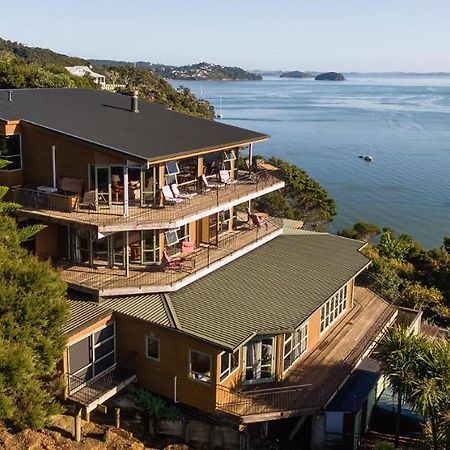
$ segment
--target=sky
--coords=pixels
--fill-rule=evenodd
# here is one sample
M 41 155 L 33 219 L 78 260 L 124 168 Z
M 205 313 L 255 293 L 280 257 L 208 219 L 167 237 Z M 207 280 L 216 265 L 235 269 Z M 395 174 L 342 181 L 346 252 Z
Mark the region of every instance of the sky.
M 84 58 L 135 61 L 139 60 L 175 65 L 190 64 L 203 61 L 252 69 L 274 70 L 361 71 L 415 71 L 419 72 L 450 71 L 450 1 L 446 0 L 186 0 L 130 0 L 126 1 L 106 0 L 17 0 L 1 3 L 0 37 L 33 46 L 49 48 L 55 51 Z M 8 16 L 15 20 L 5 20 Z

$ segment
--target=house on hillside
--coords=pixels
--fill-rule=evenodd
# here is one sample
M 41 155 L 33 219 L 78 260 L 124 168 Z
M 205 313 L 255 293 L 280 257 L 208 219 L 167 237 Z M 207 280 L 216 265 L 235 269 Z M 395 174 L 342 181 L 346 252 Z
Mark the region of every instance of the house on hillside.
M 356 276 L 371 263 L 361 252 L 364 243 L 332 235 L 302 230 L 298 223 L 272 218 L 253 210 L 252 203 L 258 197 L 284 188 L 284 182 L 276 170 L 242 170 L 238 160 L 247 159 L 251 165 L 254 146 L 268 139 L 267 135 L 170 111 L 160 105 L 104 91 L 76 89 L 43 89 L 35 90 L 0 91 L 0 135 L 4 136 L 0 156 L 12 163 L 0 172 L 0 184 L 10 186 L 11 199 L 22 205 L 17 219 L 24 223 L 42 223 L 48 226 L 29 245 L 38 257 L 52 260 L 69 286 L 72 314 L 64 331 L 69 338 L 63 360 L 68 398 L 91 411 L 133 381 L 153 392 L 217 417 L 246 433 L 257 427 L 268 433 L 275 423 L 290 424 L 289 439 L 301 434 L 315 448 L 323 448 L 336 423 L 327 422 L 327 408 L 371 350 L 384 329 L 397 321 L 401 311 L 393 304 L 355 283 Z M 333 414 L 342 403 L 335 401 Z
M 85 66 L 73 66 L 69 67 L 65 67 L 65 69 L 73 75 L 80 77 L 87 76 L 93 79 L 94 83 L 99 85 L 103 87 L 104 86 L 106 85 L 106 79 L 104 75 L 99 74 L 92 71 L 91 67 Z

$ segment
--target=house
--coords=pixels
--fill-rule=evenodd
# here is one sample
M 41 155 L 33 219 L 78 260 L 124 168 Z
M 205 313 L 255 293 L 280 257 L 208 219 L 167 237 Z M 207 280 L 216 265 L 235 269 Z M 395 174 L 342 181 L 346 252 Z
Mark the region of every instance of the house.
M 130 97 L 97 90 L 44 89 L 9 91 L 0 90 L 0 113 L 1 157 L 12 163 L 0 172 L 0 183 L 10 186 L 11 199 L 22 205 L 17 220 L 48 225 L 35 238 L 31 248 L 39 257 L 52 259 L 70 288 L 73 315 L 65 330 L 69 340 L 63 363 L 67 381 L 67 396 L 89 411 L 133 381 L 155 393 L 197 409 L 247 430 L 290 418 L 295 421 L 289 437 L 309 429 L 312 448 L 323 448 L 327 432 L 326 409 L 373 347 L 380 334 L 399 317 L 399 308 L 369 290 L 355 285 L 355 277 L 371 263 L 361 252 L 364 243 L 324 233 L 307 232 L 298 223 L 265 216 L 252 209 L 252 200 L 285 187 L 276 170 L 251 171 L 238 162 L 252 162 L 254 146 L 270 137 L 264 134 L 173 112 L 151 102 L 138 102 L 137 95 Z
M 91 67 L 85 66 L 72 66 L 70 67 L 65 67 L 65 69 L 73 75 L 80 77 L 87 76 L 88 76 L 93 79 L 94 83 L 103 86 L 106 84 L 106 79 L 104 75 L 99 74 L 92 71 Z

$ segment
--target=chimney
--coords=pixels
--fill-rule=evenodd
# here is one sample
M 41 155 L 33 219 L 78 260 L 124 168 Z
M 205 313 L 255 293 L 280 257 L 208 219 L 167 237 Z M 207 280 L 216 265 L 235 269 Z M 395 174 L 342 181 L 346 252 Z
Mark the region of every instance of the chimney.
M 138 105 L 138 91 L 134 91 L 132 96 L 131 99 L 131 111 L 135 113 L 137 113 L 139 112 Z
M 12 92 L 10 89 L 8 92 L 8 101 L 11 102 L 12 102 Z

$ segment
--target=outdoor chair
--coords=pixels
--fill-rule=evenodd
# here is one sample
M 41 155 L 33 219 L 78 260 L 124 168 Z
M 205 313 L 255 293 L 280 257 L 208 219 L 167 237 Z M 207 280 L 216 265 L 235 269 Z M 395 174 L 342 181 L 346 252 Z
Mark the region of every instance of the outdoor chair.
M 220 182 L 224 184 L 225 186 L 231 184 L 235 182 L 236 180 L 231 179 L 230 174 L 228 170 L 221 170 L 219 173 Z
M 183 258 L 173 258 L 168 254 L 166 250 L 164 250 L 163 253 L 163 262 L 166 268 L 170 269 L 181 270 L 185 269 L 186 270 L 190 271 L 194 268 L 194 264 L 192 260 L 187 260 Z
M 175 198 L 178 199 L 189 199 L 193 198 L 196 194 L 197 193 L 193 193 L 181 192 L 180 191 L 177 184 L 175 183 L 173 184 L 171 184 L 170 187 Z
M 226 184 L 215 181 L 208 180 L 206 176 L 202 174 L 201 178 L 205 191 L 208 191 L 212 189 L 216 189 L 226 186 L 224 185 Z
M 261 228 L 262 225 L 265 225 L 267 231 L 268 227 L 269 219 L 269 217 L 264 217 L 266 216 L 259 215 L 256 213 L 252 213 L 247 209 L 248 218 L 247 222 L 251 221 L 254 226 L 256 226 L 257 229 Z
M 96 194 L 95 190 L 90 190 L 92 191 L 86 191 L 84 194 L 82 202 L 81 201 L 78 206 L 90 209 L 96 209 Z
M 183 202 L 186 199 L 180 198 L 176 198 L 173 193 L 169 185 L 164 185 L 161 190 L 164 198 L 164 201 L 168 203 L 174 204 Z

